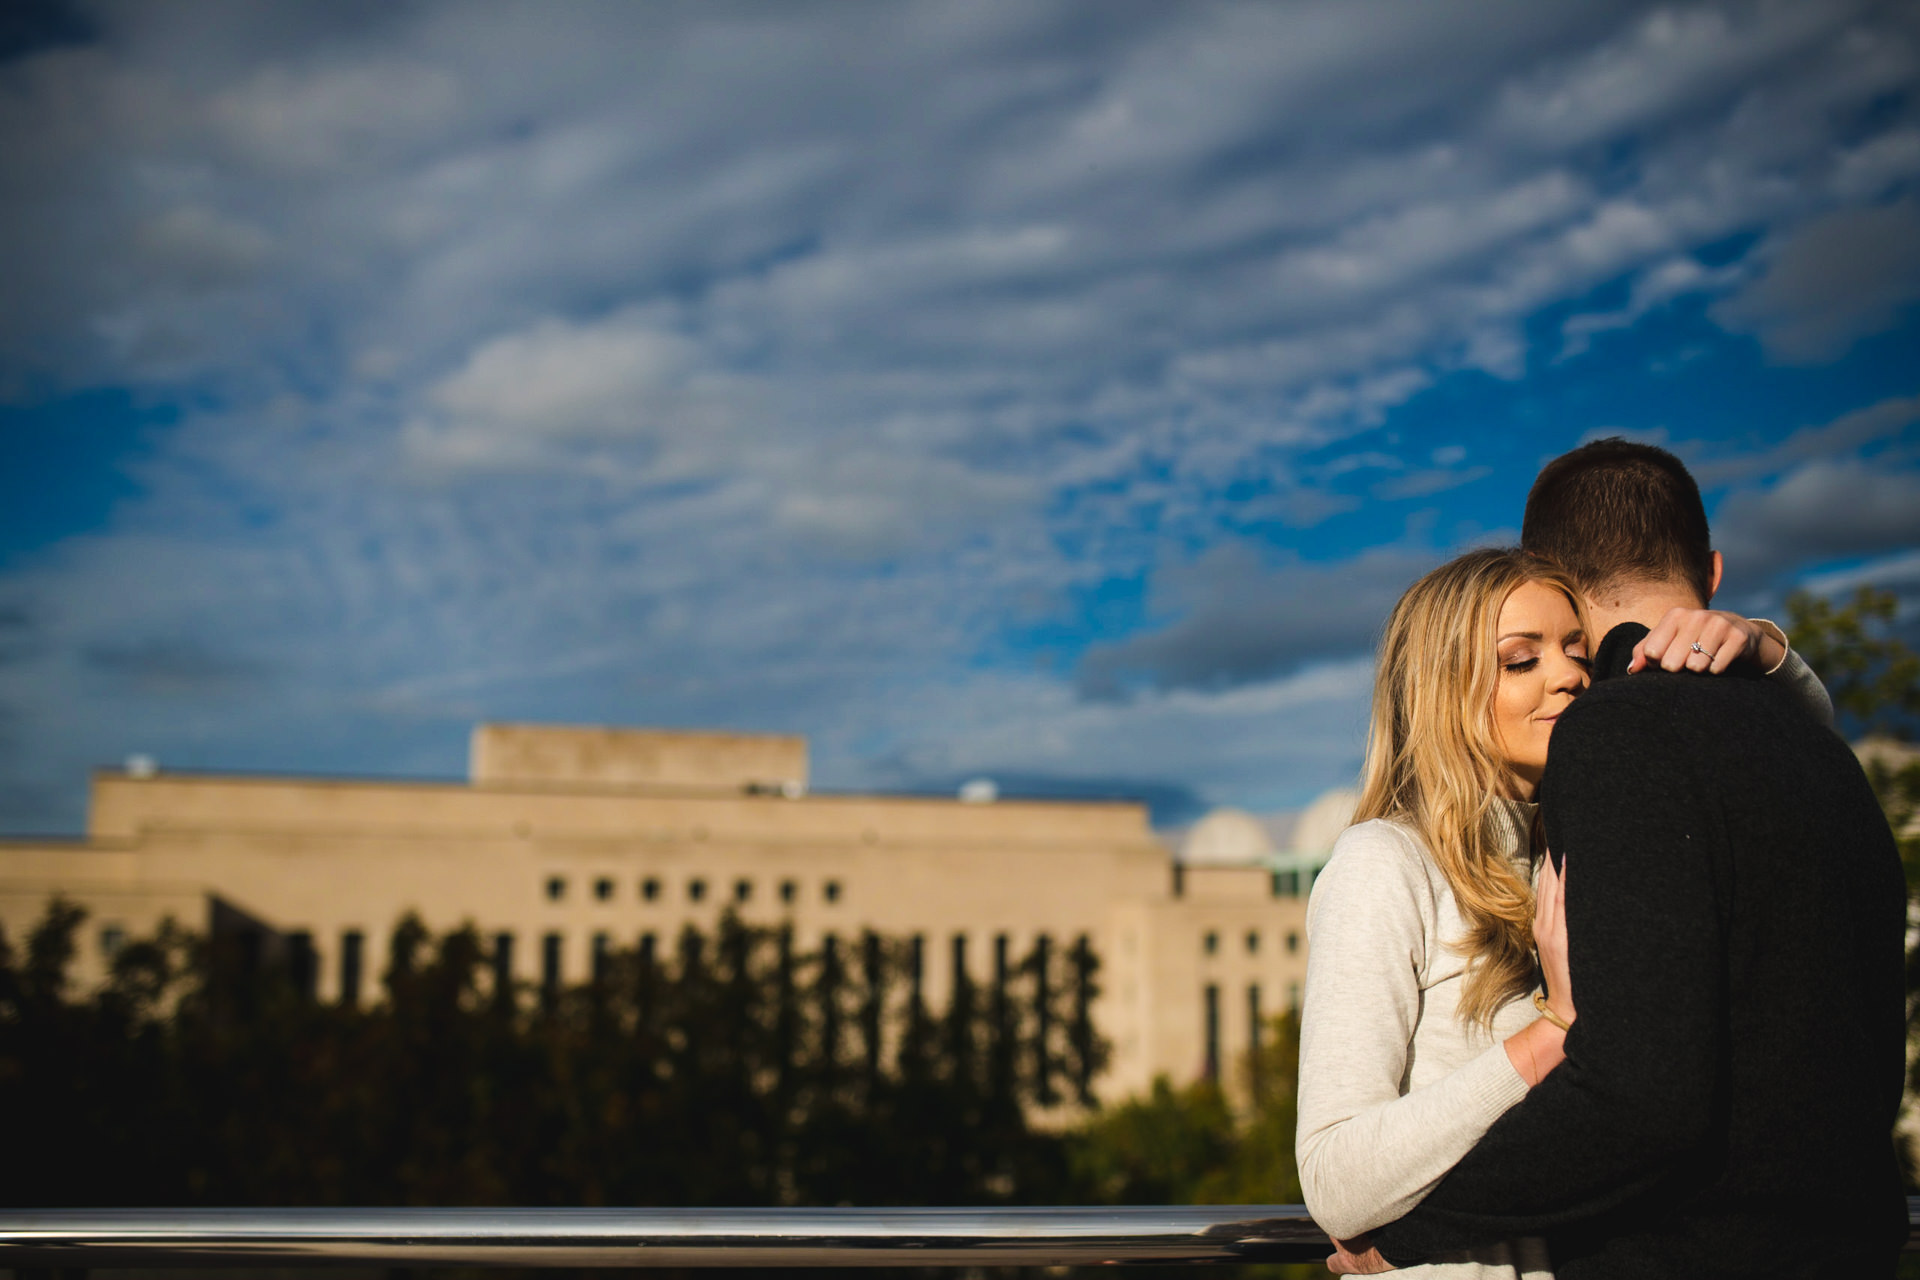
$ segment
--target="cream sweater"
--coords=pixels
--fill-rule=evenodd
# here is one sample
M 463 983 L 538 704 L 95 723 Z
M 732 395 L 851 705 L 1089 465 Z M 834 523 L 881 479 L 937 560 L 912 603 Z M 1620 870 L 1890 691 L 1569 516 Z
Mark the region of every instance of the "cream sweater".
M 1465 971 L 1464 956 L 1453 946 L 1465 933 L 1451 888 L 1416 833 L 1393 822 L 1376 819 L 1344 831 L 1313 888 L 1308 911 L 1309 962 L 1303 1011 L 1296 1154 L 1306 1202 L 1316 1221 L 1337 1239 L 1351 1238 L 1408 1212 L 1527 1089 L 1501 1044 L 1538 1016 L 1528 1000 L 1512 1001 L 1497 1013 L 1491 1030 L 1462 1024 L 1456 1013 Z M 1543 1242 L 1531 1239 L 1503 1243 L 1402 1273 L 1423 1278 L 1550 1276 Z M 1513 825 L 1531 820 L 1526 805 Z

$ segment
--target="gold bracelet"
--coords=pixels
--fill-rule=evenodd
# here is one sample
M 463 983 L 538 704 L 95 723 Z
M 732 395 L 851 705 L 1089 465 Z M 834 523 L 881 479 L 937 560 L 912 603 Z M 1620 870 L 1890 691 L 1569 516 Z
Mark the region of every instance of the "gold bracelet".
M 1564 1032 L 1572 1030 L 1570 1024 L 1557 1015 L 1548 1005 L 1545 992 L 1536 991 L 1533 996 L 1533 1003 L 1538 1012 L 1549 1022 Z

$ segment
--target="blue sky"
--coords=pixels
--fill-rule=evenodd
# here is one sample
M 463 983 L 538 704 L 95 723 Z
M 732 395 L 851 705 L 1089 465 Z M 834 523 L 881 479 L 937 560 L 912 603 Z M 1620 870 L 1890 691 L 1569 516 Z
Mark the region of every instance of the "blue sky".
M 982 3 L 218 4 L 15 5 L 0 46 L 0 831 L 78 830 L 88 769 L 144 752 L 166 767 L 459 777 L 474 720 L 515 719 L 804 732 L 819 787 L 939 791 L 983 773 L 1015 793 L 1142 795 L 1172 824 L 1216 803 L 1283 811 L 1352 776 L 1359 760 L 1373 630 L 1412 577 L 1462 547 L 1510 539 L 1538 464 L 1596 434 L 1661 440 L 1697 468 L 1729 567 L 1726 602 L 1764 613 L 1794 588 L 1880 583 L 1920 607 L 1920 7 L 1862 2 L 1699 5 Z

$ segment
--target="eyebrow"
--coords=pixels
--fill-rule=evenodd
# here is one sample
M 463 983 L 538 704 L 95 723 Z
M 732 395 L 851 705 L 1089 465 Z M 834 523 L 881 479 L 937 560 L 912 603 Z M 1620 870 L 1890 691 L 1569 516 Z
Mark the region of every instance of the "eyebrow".
M 1510 639 L 1522 639 L 1539 641 L 1544 638 L 1543 633 L 1536 631 L 1506 633 L 1498 637 L 1498 642 L 1503 642 Z M 1563 638 L 1563 643 L 1576 639 L 1585 639 L 1584 629 L 1576 627 L 1565 634 Z

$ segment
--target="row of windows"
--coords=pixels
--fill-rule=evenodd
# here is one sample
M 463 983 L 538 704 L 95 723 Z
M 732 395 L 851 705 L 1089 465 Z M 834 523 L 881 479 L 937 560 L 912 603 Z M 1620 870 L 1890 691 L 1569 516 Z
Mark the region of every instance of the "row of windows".
M 362 999 L 365 968 L 365 934 L 359 930 L 347 930 L 341 934 L 339 999 L 352 1006 Z M 545 992 L 555 992 L 562 984 L 563 933 L 550 931 L 541 936 L 541 986 Z M 303 932 L 287 935 L 296 984 L 311 993 L 314 972 L 312 935 Z M 511 931 L 494 934 L 491 961 L 497 989 L 511 991 L 516 937 Z M 596 980 L 604 975 L 615 945 L 610 934 L 602 930 L 591 935 L 591 971 Z M 1009 935 L 1000 934 L 993 936 L 994 981 L 1007 982 L 1013 970 Z M 957 932 L 950 939 L 952 972 L 961 983 L 970 981 L 967 959 L 968 936 Z M 924 971 L 924 935 L 915 934 L 910 937 L 908 972 L 916 994 Z M 637 952 L 644 962 L 651 963 L 657 954 L 658 942 L 654 932 L 640 934 Z M 1083 934 L 1071 947 L 1076 964 L 1086 964 L 1088 941 Z M 1041 934 L 1034 943 L 1042 962 L 1053 950 L 1050 937 Z M 829 934 L 823 941 L 823 950 L 830 956 L 837 954 L 838 940 Z M 877 946 L 870 936 L 869 947 Z
M 666 891 L 663 881 L 655 876 L 640 880 L 638 887 L 639 897 L 646 902 L 660 901 Z M 593 880 L 591 890 L 594 899 L 603 902 L 613 901 L 617 892 L 617 881 L 611 877 L 600 877 Z M 544 888 L 548 901 L 563 901 L 567 896 L 569 883 L 566 877 L 555 875 L 547 878 Z M 743 904 L 751 901 L 754 895 L 754 882 L 745 878 L 734 881 L 731 887 L 731 901 Z M 706 899 L 710 885 L 704 878 L 692 878 L 685 883 L 687 900 L 698 903 Z M 793 904 L 800 898 L 799 881 L 789 879 L 780 881 L 777 887 L 777 896 L 782 903 Z M 841 899 L 842 887 L 838 880 L 826 880 L 821 887 L 821 898 L 829 904 L 836 903 Z
M 1218 954 L 1221 943 L 1220 933 L 1210 930 L 1203 934 L 1202 943 L 1204 953 L 1208 955 Z M 1257 954 L 1260 948 L 1261 934 L 1256 930 L 1248 930 L 1244 937 L 1245 950 L 1249 954 Z M 1284 943 L 1286 950 L 1289 954 L 1297 953 L 1300 940 L 1297 931 L 1289 931 L 1285 936 Z
M 1299 896 L 1310 889 L 1321 868 L 1315 868 L 1304 874 L 1300 870 L 1270 871 L 1270 895 L 1275 898 Z M 1172 866 L 1172 897 L 1179 898 L 1184 896 L 1187 867 L 1176 861 Z

